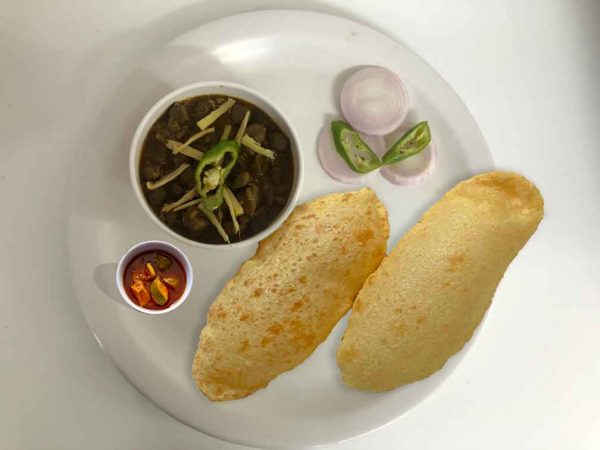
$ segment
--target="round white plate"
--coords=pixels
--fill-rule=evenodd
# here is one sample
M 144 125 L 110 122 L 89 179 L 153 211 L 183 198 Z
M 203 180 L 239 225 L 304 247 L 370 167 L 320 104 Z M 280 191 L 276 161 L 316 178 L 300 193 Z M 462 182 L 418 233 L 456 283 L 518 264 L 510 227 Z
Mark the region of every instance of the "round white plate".
M 338 93 L 345 78 L 362 65 L 383 65 L 395 71 L 406 81 L 412 106 L 408 120 L 428 120 L 440 155 L 434 175 L 417 187 L 399 188 L 378 175 L 368 182 L 388 207 L 391 226 L 390 248 L 435 200 L 458 180 L 494 167 L 479 128 L 459 98 L 437 73 L 403 45 L 363 25 L 328 15 L 294 11 L 261 11 L 221 19 L 194 30 L 155 50 L 133 74 L 115 84 L 114 91 L 106 92 L 106 103 L 98 106 L 97 122 L 89 132 L 89 144 L 72 156 L 71 177 L 65 197 L 70 212 L 66 219 L 69 268 L 76 295 L 94 335 L 118 368 L 137 389 L 170 414 L 193 428 L 223 439 L 261 447 L 298 448 L 344 440 L 375 429 L 401 416 L 435 389 L 451 371 L 465 351 L 454 357 L 442 370 L 426 380 L 387 393 L 373 394 L 348 389 L 341 383 L 334 356 L 346 320 L 342 320 L 329 337 L 308 360 L 295 369 L 278 377 L 266 388 L 243 400 L 212 404 L 196 389 L 191 374 L 191 363 L 207 309 L 224 283 L 253 252 L 252 246 L 215 252 L 190 247 L 172 240 L 151 222 L 135 199 L 128 178 L 128 156 L 130 139 L 141 117 L 158 98 L 181 85 L 204 80 L 226 80 L 242 83 L 264 93 L 283 110 L 297 128 L 305 153 L 305 179 L 301 201 L 329 192 L 353 189 L 329 178 L 319 165 L 315 145 L 320 131 L 328 119 L 338 114 Z M 121 255 L 134 244 L 151 238 L 173 242 L 188 254 L 195 271 L 195 283 L 189 300 L 173 313 L 159 316 L 142 315 L 121 302 L 114 284 L 114 270 Z

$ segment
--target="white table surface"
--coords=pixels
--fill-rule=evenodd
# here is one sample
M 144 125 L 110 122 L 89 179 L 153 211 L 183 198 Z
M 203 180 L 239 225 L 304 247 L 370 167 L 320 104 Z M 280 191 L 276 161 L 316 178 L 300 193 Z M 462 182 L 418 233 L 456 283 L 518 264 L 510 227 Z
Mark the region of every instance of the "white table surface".
M 599 0 L 508 0 L 330 1 L 208 0 L 197 2 L 182 0 L 0 1 L 0 279 L 0 449 L 233 449 L 242 447 L 218 441 L 182 425 L 151 404 L 122 377 L 96 343 L 74 297 L 65 267 L 64 192 L 69 158 L 77 151 L 87 125 L 97 120 L 106 98 L 151 48 L 214 18 L 256 9 L 279 8 L 313 9 L 358 20 L 394 36 L 428 61 L 456 89 L 480 124 L 498 167 L 522 172 L 536 183 L 546 199 L 546 216 L 539 230 L 509 270 L 498 291 L 484 330 L 460 366 L 440 389 L 404 417 L 384 429 L 334 447 L 338 449 L 600 449 L 600 26 Z

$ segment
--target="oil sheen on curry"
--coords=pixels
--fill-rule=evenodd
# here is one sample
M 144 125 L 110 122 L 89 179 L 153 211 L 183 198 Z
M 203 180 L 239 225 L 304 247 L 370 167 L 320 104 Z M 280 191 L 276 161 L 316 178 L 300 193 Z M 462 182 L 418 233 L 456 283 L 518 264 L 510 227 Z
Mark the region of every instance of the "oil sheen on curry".
M 265 112 L 256 106 L 241 99 L 218 95 L 208 95 L 189 98 L 172 104 L 150 129 L 143 146 L 139 168 L 145 199 L 159 219 L 177 233 L 194 241 L 213 244 L 222 244 L 244 240 L 264 230 L 276 219 L 288 202 L 294 179 L 294 170 L 289 138 Z

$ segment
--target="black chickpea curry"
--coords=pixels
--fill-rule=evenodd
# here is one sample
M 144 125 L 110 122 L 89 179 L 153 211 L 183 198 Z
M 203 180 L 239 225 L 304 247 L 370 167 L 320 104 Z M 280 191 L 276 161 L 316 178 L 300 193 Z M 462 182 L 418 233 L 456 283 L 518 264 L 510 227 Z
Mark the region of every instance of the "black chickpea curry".
M 230 243 L 246 239 L 262 231 L 274 221 L 288 202 L 294 179 L 294 169 L 290 140 L 270 117 L 258 107 L 241 99 L 217 95 L 207 95 L 189 98 L 172 104 L 152 126 L 144 142 L 139 167 L 143 193 L 149 205 L 162 222 L 180 235 L 199 242 L 214 244 Z

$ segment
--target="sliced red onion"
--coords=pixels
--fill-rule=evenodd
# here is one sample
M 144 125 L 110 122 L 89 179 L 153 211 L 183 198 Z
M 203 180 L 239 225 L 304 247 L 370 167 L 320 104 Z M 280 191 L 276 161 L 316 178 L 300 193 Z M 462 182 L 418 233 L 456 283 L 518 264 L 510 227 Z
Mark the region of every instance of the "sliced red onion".
M 394 184 L 407 186 L 420 183 L 432 173 L 435 167 L 437 160 L 437 150 L 433 140 L 427 147 L 417 154 L 397 163 L 385 166 L 381 170 L 381 174 L 389 181 Z
M 366 134 L 375 135 L 385 135 L 398 128 L 407 115 L 409 102 L 407 89 L 401 79 L 393 72 L 382 67 L 369 67 L 355 72 L 345 83 L 342 89 L 340 101 L 342 113 L 350 125 L 356 130 Z
M 328 124 L 320 133 L 318 144 L 318 151 L 319 159 L 323 168 L 332 178 L 343 183 L 354 184 L 359 184 L 374 177 L 378 170 L 374 170 L 366 174 L 361 174 L 353 171 L 342 157 L 337 152 L 334 142 L 330 126 Z M 361 135 L 361 137 L 377 155 L 381 157 L 385 151 L 385 142 L 382 136 L 377 136 Z

